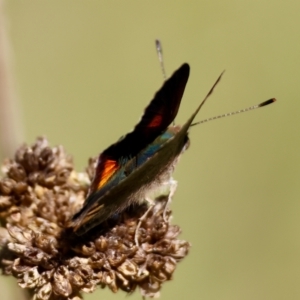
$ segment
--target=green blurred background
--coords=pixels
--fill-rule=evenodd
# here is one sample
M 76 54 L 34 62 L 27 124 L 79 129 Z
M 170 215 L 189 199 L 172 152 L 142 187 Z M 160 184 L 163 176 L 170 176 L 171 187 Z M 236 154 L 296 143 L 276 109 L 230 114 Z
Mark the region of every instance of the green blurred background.
M 131 129 L 152 97 L 163 81 L 153 41 L 159 37 L 163 43 L 166 68 L 169 75 L 184 62 L 191 64 L 191 75 L 176 122 L 182 124 L 191 114 L 223 69 L 227 71 L 212 97 L 200 113 L 199 119 L 250 106 L 273 97 L 279 99 L 275 104 L 252 112 L 198 126 L 191 130 L 191 147 L 183 156 L 174 175 L 179 184 L 172 206 L 174 222 L 182 227 L 182 238 L 192 242 L 191 253 L 178 267 L 171 282 L 164 284 L 161 299 L 250 300 L 300 299 L 300 222 L 299 121 L 300 101 L 299 97 L 300 47 L 300 2 L 290 1 L 244 0 L 174 1 L 79 1 L 7 0 L 4 7 L 7 19 L 9 38 L 11 43 L 14 72 L 25 142 L 32 143 L 38 135 L 45 134 L 53 145 L 62 144 L 74 157 L 77 170 L 83 170 L 89 156 L 94 156 Z M 124 299 L 125 295 L 122 291 L 115 295 L 106 290 L 99 290 L 85 299 Z M 135 293 L 130 299 L 141 299 L 140 293 Z

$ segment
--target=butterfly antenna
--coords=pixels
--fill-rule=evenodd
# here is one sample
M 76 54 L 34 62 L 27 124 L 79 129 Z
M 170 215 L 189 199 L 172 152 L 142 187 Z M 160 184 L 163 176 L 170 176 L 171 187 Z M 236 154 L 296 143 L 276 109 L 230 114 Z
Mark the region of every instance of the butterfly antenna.
M 220 115 L 205 119 L 195 123 L 193 123 L 189 126 L 193 126 L 208 122 L 209 121 L 210 121 L 234 115 L 241 113 L 246 112 L 259 108 L 266 106 L 275 102 L 276 100 L 277 99 L 273 98 L 259 104 L 243 109 L 241 109 L 237 111 L 232 112 Z M 203 101 L 202 103 L 204 104 Z
M 164 64 L 163 53 L 161 41 L 158 39 L 156 39 L 155 42 L 156 49 L 160 65 L 163 76 L 164 81 L 166 81 L 167 78 L 165 69 Z M 175 125 L 175 121 L 173 119 L 172 124 Z
M 164 64 L 163 56 L 162 45 L 160 41 L 160 40 L 156 39 L 158 40 L 155 40 L 156 49 L 160 65 L 163 75 L 164 80 L 166 80 L 167 76 L 166 75 Z

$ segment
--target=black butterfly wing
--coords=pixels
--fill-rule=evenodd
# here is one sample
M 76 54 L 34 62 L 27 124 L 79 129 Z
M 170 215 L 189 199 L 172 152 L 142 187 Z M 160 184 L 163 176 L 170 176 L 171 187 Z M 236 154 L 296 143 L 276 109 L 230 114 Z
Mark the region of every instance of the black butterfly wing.
M 163 133 L 176 117 L 189 75 L 190 69 L 189 65 L 185 63 L 177 70 L 173 74 L 163 85 L 161 89 L 156 93 L 154 97 L 146 108 L 140 122 L 134 127 L 133 131 L 124 136 L 125 137 L 113 144 L 103 151 L 99 157 L 96 169 L 96 174 L 93 180 L 90 190 L 90 194 L 97 191 L 102 188 L 112 175 L 117 171 L 120 166 L 119 163 L 121 159 L 135 157 L 139 152 L 156 139 L 159 135 Z
M 160 90 L 156 93 L 154 97 L 146 108 L 144 113 L 139 123 L 135 126 L 133 131 L 129 133 L 123 138 L 103 151 L 100 155 L 98 161 L 94 178 L 91 185 L 89 195 L 82 208 L 73 218 L 70 225 L 76 231 L 81 225 L 87 223 L 98 215 L 101 221 L 107 219 L 120 204 L 114 197 L 109 204 L 106 200 L 104 205 L 98 205 L 101 198 L 110 191 L 114 189 L 109 183 L 116 173 L 120 171 L 121 166 L 120 161 L 125 158 L 135 157 L 138 153 L 155 140 L 159 135 L 163 133 L 176 117 L 180 104 L 189 76 L 190 69 L 189 65 L 185 63 L 165 82 Z M 120 182 L 122 182 L 122 176 L 120 176 Z M 120 205 L 124 207 L 124 202 Z M 121 197 L 124 201 L 125 197 Z

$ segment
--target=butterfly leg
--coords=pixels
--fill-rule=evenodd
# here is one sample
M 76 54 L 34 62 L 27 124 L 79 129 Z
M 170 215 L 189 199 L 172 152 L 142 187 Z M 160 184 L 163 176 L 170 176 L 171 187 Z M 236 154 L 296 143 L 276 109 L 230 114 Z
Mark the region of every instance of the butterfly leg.
M 139 221 L 136 228 L 135 233 L 135 238 L 134 238 L 136 246 L 139 246 L 138 236 L 139 234 L 139 230 L 141 225 L 143 221 L 147 216 L 148 214 L 154 206 L 154 202 L 150 199 L 146 199 L 147 202 L 151 204 L 150 205 L 146 212 L 145 212 L 141 218 L 139 218 Z
M 167 218 L 167 210 L 169 206 L 169 204 L 171 201 L 177 188 L 178 183 L 177 182 L 177 181 L 172 178 L 171 178 L 169 182 L 166 184 L 169 184 L 170 188 L 167 203 L 166 201 L 165 207 L 163 213 L 163 219 L 166 223 L 168 221 Z

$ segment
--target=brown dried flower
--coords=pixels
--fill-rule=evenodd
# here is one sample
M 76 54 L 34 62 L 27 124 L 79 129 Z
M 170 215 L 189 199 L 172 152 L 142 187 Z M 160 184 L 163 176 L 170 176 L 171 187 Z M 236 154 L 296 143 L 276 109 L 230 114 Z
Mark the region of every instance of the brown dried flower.
M 73 214 L 80 209 L 86 196 L 94 168 L 94 160 L 90 160 L 86 173 L 78 173 L 73 170 L 72 158 L 66 154 L 61 146 L 50 148 L 46 139 L 40 137 L 31 147 L 24 145 L 17 150 L 14 160 L 5 160 L 2 170 L 5 176 L 0 180 L 0 243 L 0 263 L 4 274 L 15 276 L 20 287 L 30 289 L 35 300 L 82 299 L 81 292 L 93 292 L 99 285 L 102 289 L 106 286 L 114 292 L 122 290 L 130 294 L 138 287 L 144 297 L 153 297 L 158 295 L 164 281 L 170 280 L 178 262 L 187 255 L 190 246 L 188 242 L 176 239 L 181 229 L 164 220 L 163 213 L 167 197 L 161 197 L 139 225 L 139 221 L 148 208 L 145 204 L 128 209 L 109 222 L 92 230 L 81 238 L 71 233 L 66 227 Z M 135 242 L 135 234 L 138 225 L 139 246 Z M 166 211 L 169 218 L 172 212 Z

